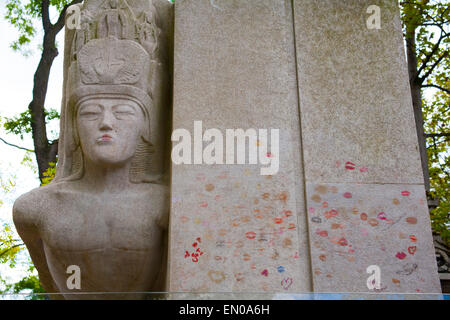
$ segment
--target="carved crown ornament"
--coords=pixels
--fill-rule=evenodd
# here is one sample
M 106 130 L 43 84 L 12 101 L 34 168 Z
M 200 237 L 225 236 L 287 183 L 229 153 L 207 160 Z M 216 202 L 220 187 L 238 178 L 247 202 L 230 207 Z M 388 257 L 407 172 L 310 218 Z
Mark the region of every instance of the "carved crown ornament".
M 88 91 L 96 91 L 100 94 L 117 92 L 113 86 L 125 86 L 117 91 L 125 93 L 127 87 L 135 87 L 128 93 L 144 103 L 151 99 L 151 89 L 148 85 L 151 81 L 150 62 L 155 59 L 160 31 L 156 24 L 155 16 L 150 10 L 141 12 L 137 19 L 126 0 L 105 0 L 95 13 L 84 9 L 81 13 L 81 28 L 76 31 L 71 48 L 71 66 L 70 70 L 73 90 L 70 100 L 74 102 Z M 86 86 L 92 86 L 92 90 L 86 89 Z M 111 90 L 115 92 L 103 92 Z

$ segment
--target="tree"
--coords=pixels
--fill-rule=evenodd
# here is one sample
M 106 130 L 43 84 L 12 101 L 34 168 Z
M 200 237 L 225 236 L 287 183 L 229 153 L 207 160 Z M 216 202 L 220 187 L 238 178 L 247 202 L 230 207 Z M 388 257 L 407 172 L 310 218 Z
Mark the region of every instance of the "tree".
M 36 30 L 33 24 L 33 19 L 41 19 L 43 33 L 41 58 L 34 75 L 34 80 L 32 100 L 28 106 L 28 111 L 23 113 L 17 118 L 7 122 L 6 129 L 13 133 L 20 133 L 27 132 L 27 127 L 31 131 L 34 144 L 34 148 L 38 169 L 39 177 L 42 183 L 44 178 L 44 174 L 50 166 L 49 163 L 56 163 L 57 159 L 58 145 L 58 140 L 50 141 L 47 136 L 46 124 L 46 120 L 57 117 L 54 111 L 46 111 L 45 106 L 45 102 L 50 72 L 54 60 L 59 53 L 56 44 L 56 36 L 63 28 L 65 24 L 65 15 L 69 6 L 83 2 L 81 0 L 7 0 L 6 5 L 7 12 L 5 17 L 19 32 L 19 39 L 12 44 L 13 50 L 21 50 L 25 46 L 30 43 L 32 37 L 36 35 Z M 60 14 L 54 24 L 50 19 L 50 8 L 54 9 Z
M 400 1 L 401 15 L 403 26 L 412 99 L 424 175 L 424 182 L 430 199 L 438 199 L 439 203 L 431 212 L 432 227 L 434 232 L 441 235 L 445 242 L 450 243 L 450 190 L 449 169 L 450 159 L 449 155 L 450 137 L 450 53 L 450 4 L 448 0 L 443 1 L 419 0 L 410 0 L 406 1 Z M 432 90 L 436 91 L 430 102 L 423 98 L 425 90 Z

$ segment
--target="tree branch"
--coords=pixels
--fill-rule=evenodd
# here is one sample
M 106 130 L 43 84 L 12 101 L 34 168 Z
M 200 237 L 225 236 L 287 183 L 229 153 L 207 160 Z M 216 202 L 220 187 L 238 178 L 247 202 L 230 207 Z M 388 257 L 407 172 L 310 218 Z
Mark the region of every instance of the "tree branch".
M 430 75 L 440 62 L 448 55 L 448 51 L 445 51 L 443 55 L 440 57 L 438 59 L 431 67 L 423 77 L 419 77 L 419 82 L 422 83 L 424 82 L 426 78 Z
M 42 13 L 42 18 L 43 28 L 46 33 L 51 27 L 51 23 L 49 15 L 49 0 L 42 0 L 41 7 Z
M 428 138 L 433 137 L 450 137 L 450 133 L 430 133 L 428 134 L 424 134 L 424 136 Z
M 16 145 L 8 142 L 4 140 L 4 139 L 0 137 L 0 140 L 4 143 L 10 146 L 23 150 L 31 152 L 34 152 L 34 150 L 29 149 L 22 147 Z
M 0 253 L 0 257 L 1 257 L 6 254 L 6 253 L 12 249 L 18 247 L 26 245 L 22 243 L 23 244 L 18 244 L 14 245 L 11 247 L 7 249 Z
M 421 72 L 425 69 L 427 64 L 439 48 L 440 44 L 444 37 L 442 31 L 439 39 L 429 54 L 425 56 L 425 58 L 422 63 L 422 64 L 418 70 L 417 75 L 418 76 L 419 76 Z
M 422 89 L 423 88 L 433 87 L 445 92 L 449 94 L 450 94 L 450 90 L 439 86 L 434 84 L 428 84 L 426 85 L 422 85 Z

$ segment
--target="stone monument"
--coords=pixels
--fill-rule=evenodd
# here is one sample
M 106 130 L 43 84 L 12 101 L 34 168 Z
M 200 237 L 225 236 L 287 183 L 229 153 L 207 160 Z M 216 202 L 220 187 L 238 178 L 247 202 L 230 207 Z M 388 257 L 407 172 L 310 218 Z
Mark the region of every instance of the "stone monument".
M 191 130 L 200 119 L 205 130 L 213 128 L 225 133 L 227 129 L 279 129 L 279 150 L 272 150 L 270 156 L 279 160 L 279 171 L 272 175 L 260 175 L 258 166 L 248 164 L 172 164 L 169 289 L 178 292 L 365 292 L 436 293 L 440 290 L 410 93 L 399 12 L 396 0 L 234 0 L 184 0 L 175 2 L 173 128 Z M 198 242 L 202 255 L 197 257 L 193 246 Z
M 31 191 L 15 201 L 14 221 L 38 269 L 41 281 L 48 292 L 75 293 L 67 287 L 67 268 L 74 265 L 81 269 L 81 292 L 134 292 L 166 290 L 170 292 L 275 293 L 329 292 L 376 293 L 440 293 L 403 46 L 397 0 L 177 0 L 174 5 L 165 0 L 86 0 L 80 8 L 80 28 L 66 31 L 64 89 L 57 175 L 51 185 Z M 377 24 L 370 23 L 371 9 L 375 8 Z
M 167 25 L 161 26 L 158 13 L 167 14 L 167 5 L 161 1 L 158 6 L 149 1 L 104 0 L 100 1 L 90 0 L 79 6 L 81 28 L 66 33 L 65 76 L 58 169 L 56 177 L 50 185 L 33 190 L 16 200 L 13 211 L 14 222 L 29 251 L 45 291 L 51 293 L 63 293 L 66 299 L 84 297 L 67 294 L 79 292 L 134 292 L 165 291 L 167 249 L 167 232 L 169 213 L 169 191 L 167 181 L 167 159 L 168 115 L 170 105 Z M 68 271 L 77 268 L 81 276 L 78 287 L 74 288 L 67 284 Z M 139 295 L 95 295 L 90 297 L 135 298 Z

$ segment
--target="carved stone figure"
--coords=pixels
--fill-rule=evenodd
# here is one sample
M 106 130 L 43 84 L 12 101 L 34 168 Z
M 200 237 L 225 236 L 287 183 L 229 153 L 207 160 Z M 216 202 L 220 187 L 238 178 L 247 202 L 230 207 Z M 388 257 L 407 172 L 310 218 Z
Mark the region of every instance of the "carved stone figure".
M 156 8 L 148 1 L 141 1 L 141 7 L 131 8 L 125 0 L 92 1 L 88 1 L 81 7 L 84 15 L 91 18 L 72 37 L 72 48 L 67 48 L 65 98 L 62 112 L 58 171 L 54 181 L 47 186 L 35 189 L 16 200 L 13 211 L 16 228 L 27 246 L 46 292 L 59 292 L 69 299 L 87 297 L 67 293 L 86 292 L 131 292 L 164 291 L 165 280 L 167 231 L 169 209 L 168 188 L 164 180 L 165 173 L 159 161 L 150 161 L 164 156 L 164 125 L 152 128 L 155 118 L 161 119 L 167 106 L 161 98 L 163 85 L 151 85 L 167 79 L 154 79 L 163 72 L 164 65 L 159 60 L 154 47 L 150 53 L 140 42 L 135 32 L 138 14 L 148 17 L 157 17 Z M 68 267 L 74 265 L 80 268 L 80 289 L 68 286 Z M 136 298 L 136 295 L 91 295 L 95 298 Z M 151 25 L 157 29 L 156 21 L 152 20 Z

